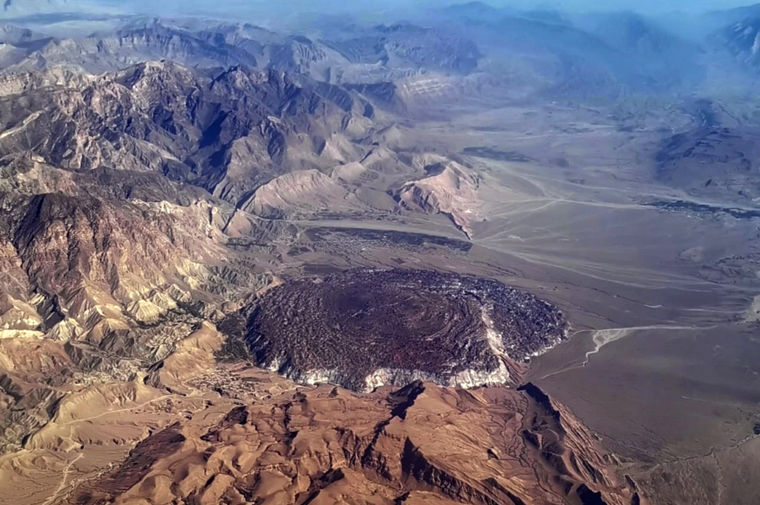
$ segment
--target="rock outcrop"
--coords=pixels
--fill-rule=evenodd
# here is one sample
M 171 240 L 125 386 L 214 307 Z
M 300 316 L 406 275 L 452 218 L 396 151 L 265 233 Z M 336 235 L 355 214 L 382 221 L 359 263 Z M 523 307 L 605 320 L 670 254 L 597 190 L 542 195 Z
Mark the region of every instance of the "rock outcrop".
M 433 156 L 427 156 L 422 158 L 416 163 L 424 165 L 425 177 L 405 183 L 396 193 L 395 197 L 404 207 L 430 213 L 438 213 L 448 216 L 455 225 L 469 237 L 472 233 L 472 225 L 485 219 L 482 208 L 483 204 L 479 195 L 480 180 L 472 171 L 458 163 L 441 157 Z
M 369 396 L 357 396 L 340 389 L 327 386 L 275 395 L 263 402 L 231 408 L 218 422 L 209 426 L 199 417 L 167 427 L 140 443 L 123 463 L 110 472 L 77 488 L 70 499 L 79 504 L 148 502 L 156 505 L 181 501 L 205 504 L 226 503 L 296 504 L 317 503 L 383 504 L 470 503 L 475 505 L 566 504 L 602 503 L 612 505 L 638 503 L 627 483 L 619 483 L 597 441 L 564 409 L 531 385 L 525 392 L 495 388 L 467 392 L 416 382 L 398 391 L 383 390 Z

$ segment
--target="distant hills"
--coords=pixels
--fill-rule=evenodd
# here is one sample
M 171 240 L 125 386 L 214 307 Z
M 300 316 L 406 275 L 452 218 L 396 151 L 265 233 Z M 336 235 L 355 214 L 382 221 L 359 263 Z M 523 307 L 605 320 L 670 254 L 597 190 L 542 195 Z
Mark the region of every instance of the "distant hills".
M 285 35 L 252 24 L 223 21 L 211 21 L 190 17 L 172 20 L 114 14 L 114 3 L 100 2 L 88 13 L 81 10 L 90 3 L 57 1 L 21 3 L 7 3 L 5 14 L 9 25 L 0 30 L 0 72 L 7 73 L 58 67 L 77 72 L 97 73 L 119 69 L 127 65 L 164 58 L 201 68 L 243 65 L 304 74 L 321 81 L 364 86 L 393 83 L 421 74 L 440 74 L 456 76 L 484 75 L 525 88 L 529 94 L 562 98 L 593 96 L 609 98 L 645 93 L 697 92 L 705 86 L 709 69 L 729 66 L 735 71 L 755 75 L 759 46 L 760 6 L 710 12 L 697 16 L 654 18 L 631 12 L 581 14 L 542 9 L 522 11 L 511 8 L 499 8 L 480 2 L 456 4 L 416 16 L 399 11 L 397 22 L 368 26 L 350 18 L 303 17 L 297 35 Z

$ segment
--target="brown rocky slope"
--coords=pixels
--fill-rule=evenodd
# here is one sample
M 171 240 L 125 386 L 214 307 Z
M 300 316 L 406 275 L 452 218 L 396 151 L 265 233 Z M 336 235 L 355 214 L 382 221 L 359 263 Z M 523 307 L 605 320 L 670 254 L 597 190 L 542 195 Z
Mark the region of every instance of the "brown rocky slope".
M 640 503 L 637 494 L 615 478 L 611 459 L 602 452 L 596 439 L 563 407 L 553 402 L 532 384 L 519 391 L 501 388 L 470 390 L 443 388 L 427 383 L 416 382 L 398 391 L 383 389 L 368 395 L 358 395 L 330 386 L 290 390 L 251 404 L 239 404 L 213 423 L 202 414 L 170 426 L 139 443 L 120 466 L 78 487 L 66 502 L 84 504 L 254 503 L 259 504 L 440 504 L 463 503 L 491 505 L 554 504 L 619 504 Z

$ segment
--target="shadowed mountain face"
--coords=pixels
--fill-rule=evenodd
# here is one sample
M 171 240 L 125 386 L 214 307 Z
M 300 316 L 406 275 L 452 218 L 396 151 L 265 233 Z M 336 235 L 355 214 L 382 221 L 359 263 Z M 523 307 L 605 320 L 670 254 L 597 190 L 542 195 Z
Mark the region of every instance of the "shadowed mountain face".
M 723 48 L 740 63 L 753 67 L 757 67 L 760 62 L 760 18 L 755 17 L 753 18 L 745 18 L 740 21 L 735 22 L 718 31 L 714 36 L 715 44 Z
M 709 100 L 699 100 L 686 108 L 694 118 L 695 126 L 692 130 L 676 134 L 665 139 L 657 156 L 657 176 L 664 182 L 676 188 L 683 189 L 689 194 L 728 203 L 733 202 L 743 205 L 753 205 L 760 194 L 758 175 L 760 171 L 757 164 L 760 153 L 758 149 L 758 132 L 757 126 Z
M 77 504 L 104 503 L 111 500 L 160 500 L 171 495 L 172 499 L 298 503 L 339 502 L 357 504 L 429 503 L 452 504 L 596 503 L 625 504 L 638 498 L 634 491 L 622 489 L 596 451 L 597 442 L 563 407 L 554 405 L 535 385 L 520 393 L 513 390 L 486 390 L 474 394 L 415 382 L 400 390 L 358 397 L 336 388 L 322 387 L 312 391 L 289 391 L 251 405 L 234 407 L 213 422 L 171 426 L 140 443 L 121 466 L 73 491 Z M 169 468 L 183 476 L 181 486 L 169 486 L 162 469 Z M 337 423 L 323 421 L 338 412 L 340 419 Z M 445 426 L 430 417 L 431 411 L 445 420 Z M 206 473 L 216 475 L 206 483 Z M 604 491 L 594 493 L 588 485 Z M 527 459 L 539 464 L 528 467 Z
M 628 12 L 583 13 L 537 8 L 522 10 L 476 3 L 408 8 L 373 16 L 351 4 L 355 16 L 295 11 L 260 27 L 220 2 L 218 20 L 193 15 L 195 2 L 173 20 L 128 13 L 128 4 L 93 0 L 91 12 L 79 12 L 82 2 L 6 2 L 7 26 L 0 28 L 0 504 L 254 504 L 503 505 L 729 505 L 760 502 L 757 327 L 760 320 L 760 171 L 760 102 L 755 94 L 757 39 L 756 7 L 676 18 Z
M 235 203 L 248 191 L 277 174 L 296 167 L 314 168 L 337 160 L 318 160 L 326 144 L 342 136 L 360 135 L 370 120 L 364 116 L 366 104 L 346 90 L 327 85 L 308 84 L 304 87 L 282 73 L 275 70 L 260 72 L 234 67 L 210 77 L 196 71 L 170 63 L 147 63 L 89 80 L 81 86 L 67 82 L 55 87 L 40 86 L 28 91 L 23 102 L 11 95 L 2 100 L 5 133 L 0 141 L 0 152 L 7 158 L 32 152 L 49 164 L 72 170 L 87 170 L 102 166 L 135 171 L 154 170 L 173 179 L 198 185 Z
M 666 182 L 676 187 L 685 189 L 692 194 L 751 204 L 760 194 L 758 175 L 760 171 L 757 165 L 759 132 L 757 130 L 735 129 L 717 126 L 712 128 L 701 128 L 688 133 L 675 135 L 667 141 L 658 157 L 659 164 L 658 175 Z

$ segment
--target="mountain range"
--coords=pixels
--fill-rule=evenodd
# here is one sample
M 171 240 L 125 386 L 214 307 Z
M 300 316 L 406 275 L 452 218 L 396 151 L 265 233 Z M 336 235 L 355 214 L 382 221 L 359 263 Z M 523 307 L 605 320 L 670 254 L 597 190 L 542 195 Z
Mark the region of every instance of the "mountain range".
M 558 376 L 598 372 L 595 381 L 622 390 L 634 364 L 663 383 L 657 395 L 676 384 L 680 400 L 725 390 L 748 401 L 742 386 L 691 379 L 694 366 L 677 338 L 643 342 L 610 373 L 595 361 L 632 333 L 650 331 L 753 331 L 754 287 L 759 254 L 753 249 L 760 189 L 757 161 L 760 103 L 753 96 L 760 51 L 758 7 L 707 13 L 677 26 L 668 19 L 629 12 L 586 13 L 499 8 L 479 2 L 405 10 L 386 23 L 298 10 L 282 27 L 197 16 L 145 17 L 109 1 L 82 13 L 73 2 L 6 1 L 0 39 L 0 503 L 289 503 L 642 505 L 732 503 L 732 496 L 754 496 L 747 474 L 744 449 L 760 432 L 748 407 L 729 421 L 697 419 L 691 427 L 700 443 L 726 426 L 743 430 L 705 456 L 667 442 L 665 423 L 634 417 L 648 411 L 625 399 L 580 392 L 566 396 L 583 416 L 542 387 Z M 597 404 L 636 435 L 598 435 Z M 649 345 L 682 352 L 672 366 L 662 355 L 635 355 Z M 737 361 L 745 355 L 725 344 L 706 346 Z M 688 416 L 662 407 L 678 427 Z M 706 308 L 696 302 L 713 297 L 726 305 Z M 648 237 L 628 240 L 626 225 Z

